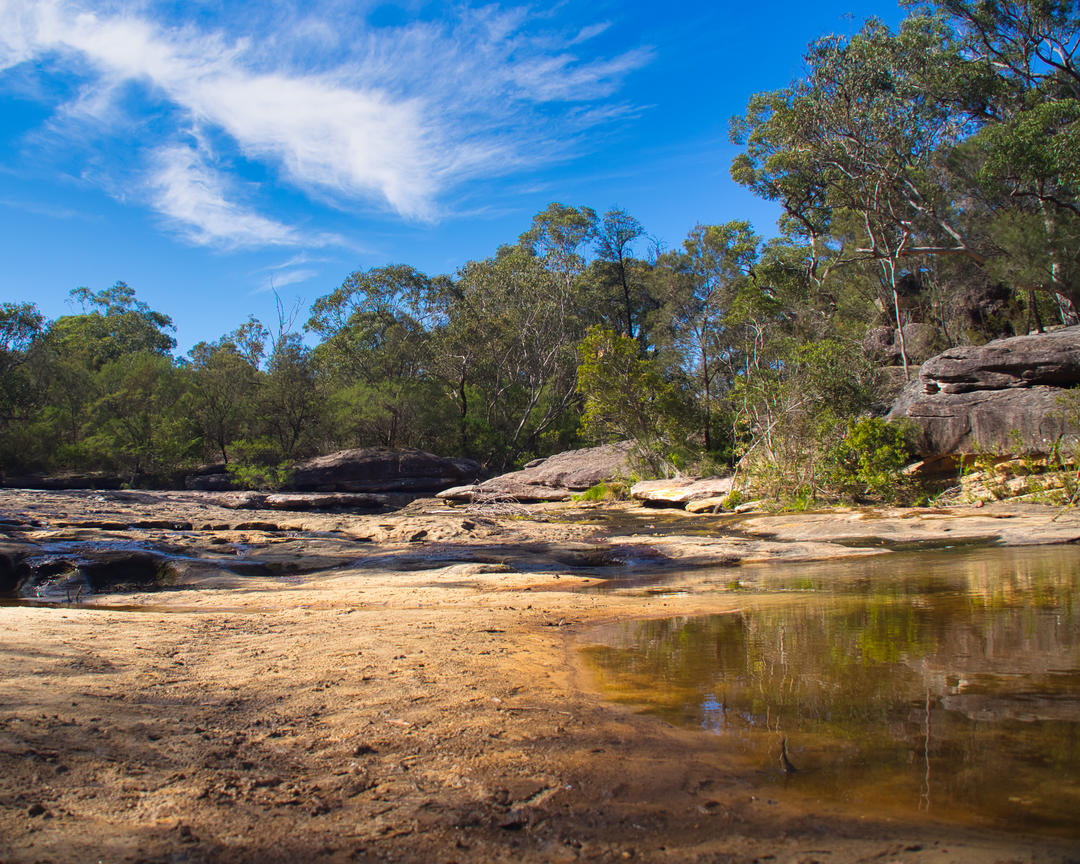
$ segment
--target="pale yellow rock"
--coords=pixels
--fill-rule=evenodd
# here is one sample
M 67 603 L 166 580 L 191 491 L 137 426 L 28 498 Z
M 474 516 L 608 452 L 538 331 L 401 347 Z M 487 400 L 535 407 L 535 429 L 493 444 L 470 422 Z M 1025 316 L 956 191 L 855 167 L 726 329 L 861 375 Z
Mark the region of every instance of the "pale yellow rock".
M 685 504 L 692 501 L 715 497 L 723 497 L 730 493 L 733 483 L 733 477 L 718 477 L 698 479 L 686 477 L 663 480 L 642 481 L 631 487 L 630 494 L 633 499 L 656 503 Z
M 716 496 L 694 500 L 687 503 L 685 507 L 687 511 L 692 513 L 715 512 L 722 512 L 725 508 L 724 504 L 728 497 L 726 496 Z

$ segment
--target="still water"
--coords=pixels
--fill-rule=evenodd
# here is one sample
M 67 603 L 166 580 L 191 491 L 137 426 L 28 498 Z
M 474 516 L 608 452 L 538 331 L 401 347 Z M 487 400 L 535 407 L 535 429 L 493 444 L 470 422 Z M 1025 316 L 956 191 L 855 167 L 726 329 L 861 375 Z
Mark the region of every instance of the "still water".
M 773 794 L 790 794 L 858 815 L 929 819 L 1080 836 L 1080 548 L 1052 548 L 900 553 L 858 562 L 732 569 L 679 587 L 703 595 L 738 592 L 738 609 L 720 614 L 622 622 L 590 633 L 583 651 L 605 696 L 714 736 L 719 757 L 745 769 Z

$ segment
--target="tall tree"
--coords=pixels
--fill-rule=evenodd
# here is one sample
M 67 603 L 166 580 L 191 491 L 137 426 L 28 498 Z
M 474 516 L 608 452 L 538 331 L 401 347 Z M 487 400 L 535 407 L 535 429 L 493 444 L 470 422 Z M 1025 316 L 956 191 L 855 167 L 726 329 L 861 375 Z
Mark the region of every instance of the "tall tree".
M 808 76 L 788 89 L 753 97 L 746 115 L 733 125 L 733 138 L 747 149 L 733 162 L 732 176 L 765 197 L 782 200 L 791 223 L 800 226 L 815 251 L 826 234 L 848 234 L 856 238 L 839 261 L 876 260 L 892 295 L 894 318 L 906 370 L 907 364 L 898 290 L 903 262 L 928 255 L 964 255 L 981 263 L 986 257 L 965 230 L 956 207 L 941 184 L 939 155 L 961 138 L 966 120 L 924 86 L 925 64 L 956 56 L 952 31 L 938 22 L 910 19 L 896 36 L 873 19 L 849 40 L 833 36 L 814 42 L 807 56 Z
M 65 316 L 57 319 L 50 325 L 49 332 L 55 343 L 70 356 L 78 354 L 90 368 L 98 369 L 105 363 L 131 353 L 145 351 L 166 357 L 177 344 L 170 334 L 175 328 L 169 316 L 151 309 L 145 302 L 136 299 L 135 290 L 120 280 L 109 288 L 95 293 L 83 286 L 72 290 L 70 298 L 82 306 L 84 314 Z
M 229 464 L 229 447 L 233 441 L 250 434 L 255 425 L 254 401 L 262 374 L 258 367 L 269 331 L 255 319 L 250 319 L 243 326 L 212 343 L 200 342 L 188 352 L 191 361 L 189 373 L 193 384 L 190 400 L 192 414 L 204 440 L 219 453 L 223 462 Z
M 336 291 L 315 301 L 307 328 L 323 337 L 314 358 L 336 383 L 336 401 L 341 403 L 339 413 L 351 419 L 342 432 L 356 444 L 381 444 L 387 446 L 427 443 L 420 418 L 427 409 L 433 387 L 429 386 L 430 345 L 431 329 L 446 317 L 439 299 L 445 283 L 410 267 L 396 265 L 353 272 Z
M 637 342 L 643 355 L 647 348 L 645 321 L 649 313 L 658 305 L 649 292 L 648 265 L 636 256 L 634 247 L 648 236 L 639 221 L 624 210 L 616 208 L 608 211 L 595 223 L 594 246 L 597 256 L 592 266 L 597 281 L 603 292 L 603 307 L 615 306 L 620 312 L 609 319 L 624 334 Z
M 722 225 L 694 227 L 684 242 L 682 250 L 667 253 L 659 259 L 657 268 L 664 305 L 664 316 L 675 344 L 681 352 L 688 373 L 699 381 L 702 441 L 706 452 L 714 449 L 713 418 L 722 358 L 734 348 L 726 318 L 757 257 L 759 239 L 746 221 L 732 221 Z
M 139 351 L 126 354 L 105 364 L 99 373 L 99 396 L 92 408 L 95 425 L 91 443 L 129 475 L 132 483 L 147 475 L 160 480 L 178 467 L 191 451 L 195 439 L 182 407 L 184 380 L 169 358 L 150 351 Z

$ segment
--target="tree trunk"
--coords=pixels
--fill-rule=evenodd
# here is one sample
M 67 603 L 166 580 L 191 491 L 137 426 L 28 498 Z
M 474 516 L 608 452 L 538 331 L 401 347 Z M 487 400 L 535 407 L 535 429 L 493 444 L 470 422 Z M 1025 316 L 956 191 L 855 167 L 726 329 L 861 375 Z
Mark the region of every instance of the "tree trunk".
M 901 317 L 896 278 L 896 261 L 892 257 L 881 262 L 888 275 L 893 301 L 895 318 L 905 381 L 910 380 L 909 365 Z

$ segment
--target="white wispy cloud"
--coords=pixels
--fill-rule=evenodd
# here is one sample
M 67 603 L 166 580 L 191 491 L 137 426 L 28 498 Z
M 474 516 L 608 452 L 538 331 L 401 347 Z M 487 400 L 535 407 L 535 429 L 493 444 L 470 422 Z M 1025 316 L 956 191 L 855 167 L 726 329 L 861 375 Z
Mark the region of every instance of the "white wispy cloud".
M 264 217 L 228 199 L 225 179 L 202 161 L 195 149 L 181 145 L 161 149 L 155 156 L 156 166 L 150 173 L 148 185 L 154 196 L 155 207 L 163 216 L 174 222 L 182 234 L 197 245 L 221 245 L 235 247 L 274 245 L 300 245 L 304 240 L 295 230 L 286 225 Z
M 253 294 L 259 294 L 282 289 L 291 285 L 300 284 L 320 275 L 319 271 L 312 269 L 299 269 L 297 270 L 285 270 L 266 277 L 265 282 L 251 292 Z
M 313 198 L 346 207 L 374 203 L 409 219 L 430 220 L 439 217 L 441 194 L 472 177 L 496 175 L 563 156 L 578 132 L 611 116 L 605 104 L 631 72 L 650 62 L 650 49 L 638 47 L 611 57 L 581 57 L 574 47 L 604 32 L 607 21 L 561 33 L 536 28 L 526 8 L 458 8 L 450 19 L 375 30 L 363 27 L 339 5 L 291 12 L 270 31 L 237 35 L 232 30 L 169 26 L 152 15 L 153 4 L 113 2 L 102 12 L 70 0 L 0 0 L 0 68 L 31 62 L 75 73 L 81 86 L 76 97 L 59 106 L 53 124 L 56 135 L 90 123 L 114 142 L 140 120 L 127 103 L 134 87 L 142 99 L 163 106 L 174 125 L 155 129 L 148 143 L 133 144 L 128 163 L 143 160 L 143 190 L 149 204 L 194 243 L 231 246 L 311 244 L 313 238 L 300 229 L 260 214 L 258 190 L 228 179 L 229 165 L 206 140 L 227 141 L 241 158 L 263 165 L 269 172 Z
M 611 25 L 610 20 L 589 25 L 583 27 L 571 41 L 569 44 L 574 45 L 588 41 L 596 37 L 610 29 Z

